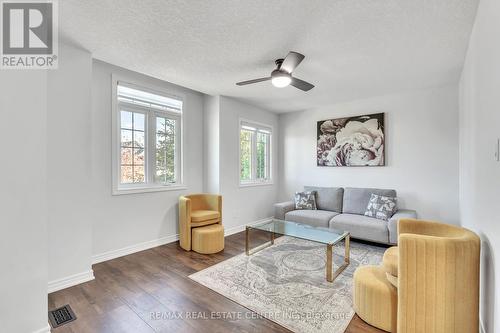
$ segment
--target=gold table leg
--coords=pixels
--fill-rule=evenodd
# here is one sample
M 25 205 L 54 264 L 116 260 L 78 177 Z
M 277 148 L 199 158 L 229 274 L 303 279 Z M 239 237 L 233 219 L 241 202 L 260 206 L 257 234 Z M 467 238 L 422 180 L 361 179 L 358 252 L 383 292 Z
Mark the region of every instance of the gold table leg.
M 333 282 L 332 272 L 333 250 L 333 244 L 327 244 L 327 252 L 326 271 L 326 280 L 329 282 Z
M 350 262 L 350 235 L 347 235 L 345 239 L 345 253 L 344 262 L 347 264 L 351 263 Z
M 343 272 L 350 262 L 350 235 L 348 234 L 345 238 L 345 248 L 344 263 L 334 272 L 332 272 L 333 260 L 333 244 L 327 244 L 327 251 L 326 256 L 327 254 L 326 271 L 326 280 L 329 282 L 333 282 L 338 275 Z
M 247 257 L 249 254 L 249 228 L 247 225 L 246 230 L 246 239 L 245 250 Z
M 267 242 L 258 246 L 253 249 L 250 249 L 250 245 L 249 244 L 250 240 L 249 233 L 250 227 L 246 226 L 246 240 L 245 251 L 247 256 L 254 254 L 274 244 L 275 237 L 275 233 L 274 232 L 270 232 L 270 241 Z

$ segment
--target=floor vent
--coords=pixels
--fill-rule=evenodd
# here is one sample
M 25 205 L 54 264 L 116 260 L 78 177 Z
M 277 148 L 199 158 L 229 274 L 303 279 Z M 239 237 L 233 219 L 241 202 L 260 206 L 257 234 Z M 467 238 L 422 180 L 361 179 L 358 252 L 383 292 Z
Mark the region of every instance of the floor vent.
M 49 318 L 52 328 L 55 328 L 75 320 L 77 318 L 69 305 L 66 305 L 62 307 L 51 311 L 49 311 Z

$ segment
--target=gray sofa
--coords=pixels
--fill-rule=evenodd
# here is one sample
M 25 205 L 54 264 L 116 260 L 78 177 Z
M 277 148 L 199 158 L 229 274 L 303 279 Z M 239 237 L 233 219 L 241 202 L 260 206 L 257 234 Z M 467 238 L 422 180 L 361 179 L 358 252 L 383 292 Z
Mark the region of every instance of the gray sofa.
M 304 191 L 316 191 L 316 198 L 317 210 L 295 210 L 295 205 L 293 201 L 275 204 L 274 208 L 275 212 L 275 218 L 295 222 L 304 223 L 315 226 L 327 227 L 350 232 L 351 237 L 359 239 L 392 245 L 397 243 L 397 223 L 400 218 L 417 218 L 417 214 L 415 210 L 400 209 L 387 221 L 369 217 L 364 215 L 372 193 L 387 196 L 396 197 L 396 191 L 389 189 L 355 188 L 347 188 L 321 187 L 305 186 Z

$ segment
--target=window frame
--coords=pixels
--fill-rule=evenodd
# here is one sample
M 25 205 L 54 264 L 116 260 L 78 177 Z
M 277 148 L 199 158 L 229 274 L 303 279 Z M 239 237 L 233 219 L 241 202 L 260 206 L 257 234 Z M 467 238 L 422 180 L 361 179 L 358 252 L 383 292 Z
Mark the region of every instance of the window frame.
M 129 78 L 124 78 L 112 73 L 112 168 L 112 194 L 116 195 L 177 190 L 182 190 L 187 188 L 184 183 L 184 165 L 183 161 L 184 141 L 184 137 L 185 133 L 184 128 L 183 113 L 186 107 L 185 97 L 162 90 L 145 82 L 138 82 Z M 121 174 L 121 110 L 131 112 L 137 112 L 145 114 L 144 143 L 145 150 L 144 163 L 145 183 L 139 183 L 121 184 Z M 156 116 L 162 117 L 163 116 L 176 120 L 175 150 L 174 164 L 177 183 L 155 183 L 154 178 L 156 161 L 155 156 L 156 146 Z M 177 100 L 183 103 L 180 113 L 167 110 L 161 110 L 136 104 L 127 103 L 118 101 L 118 84 L 157 95 Z
M 268 124 L 258 122 L 248 119 L 240 118 L 238 124 L 238 183 L 240 187 L 264 186 L 273 184 L 273 151 L 272 147 L 273 143 L 273 126 Z M 241 158 L 242 154 L 241 149 L 241 132 L 244 126 L 248 126 L 256 128 L 256 129 L 253 133 L 251 141 L 251 180 L 241 180 L 241 173 L 242 163 Z M 266 172 L 268 176 L 266 179 L 257 179 L 257 133 L 260 130 L 269 132 L 269 141 L 266 147 L 266 153 L 267 159 L 266 168 Z

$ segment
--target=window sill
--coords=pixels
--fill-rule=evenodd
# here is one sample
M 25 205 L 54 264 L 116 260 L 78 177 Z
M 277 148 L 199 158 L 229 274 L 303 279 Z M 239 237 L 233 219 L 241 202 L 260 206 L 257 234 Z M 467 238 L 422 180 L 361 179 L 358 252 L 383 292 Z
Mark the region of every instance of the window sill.
M 244 183 L 240 183 L 239 187 L 242 188 L 250 187 L 261 186 L 270 186 L 274 184 L 272 181 L 268 181 L 270 182 L 254 182 Z
M 180 184 L 178 185 L 168 185 L 162 186 L 160 185 L 156 186 L 138 187 L 134 187 L 113 189 L 112 194 L 113 195 L 124 195 L 131 194 L 148 193 L 153 192 L 174 191 L 183 190 L 187 189 L 187 186 Z

